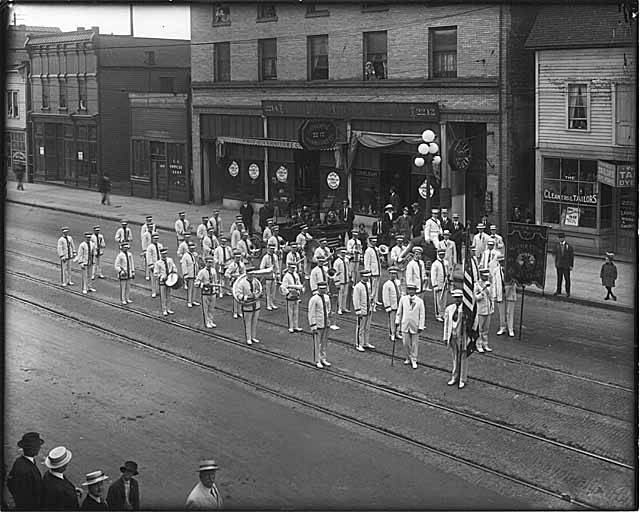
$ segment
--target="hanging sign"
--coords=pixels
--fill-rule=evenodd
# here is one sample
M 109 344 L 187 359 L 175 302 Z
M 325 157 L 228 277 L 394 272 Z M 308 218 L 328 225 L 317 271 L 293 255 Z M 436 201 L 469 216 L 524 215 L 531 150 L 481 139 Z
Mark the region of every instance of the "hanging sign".
M 287 181 L 288 175 L 288 171 L 286 167 L 284 166 L 280 166 L 276 171 L 276 177 L 278 181 L 283 183 Z
M 427 196 L 427 185 L 426 181 L 427 180 L 423 181 L 421 185 L 419 186 L 418 191 L 421 197 L 426 200 Z M 433 197 L 434 191 L 434 190 L 433 186 L 429 185 L 429 197 Z
M 248 171 L 249 175 L 252 180 L 256 180 L 259 176 L 260 173 L 258 164 L 253 163 L 249 166 Z
M 470 145 L 467 140 L 459 139 L 451 147 L 449 154 L 449 161 L 451 166 L 456 170 L 465 171 L 469 168 L 472 156 L 472 150 Z
M 77 154 L 77 158 L 80 162 L 81 161 L 84 159 L 84 155 L 82 151 L 78 151 Z
M 239 172 L 239 167 L 237 163 L 238 162 L 233 161 L 232 162 L 229 166 L 228 171 L 231 176 L 234 177 L 238 176 Z
M 39 149 L 39 153 L 40 155 L 44 155 L 45 153 L 45 148 L 44 146 L 40 146 Z
M 340 186 L 340 178 L 338 174 L 336 172 L 332 171 L 327 176 L 327 184 L 330 189 L 335 190 Z
M 300 128 L 299 135 L 299 141 L 303 148 L 307 150 L 320 150 L 333 148 L 335 146 L 337 135 L 336 125 L 331 120 L 305 120 Z

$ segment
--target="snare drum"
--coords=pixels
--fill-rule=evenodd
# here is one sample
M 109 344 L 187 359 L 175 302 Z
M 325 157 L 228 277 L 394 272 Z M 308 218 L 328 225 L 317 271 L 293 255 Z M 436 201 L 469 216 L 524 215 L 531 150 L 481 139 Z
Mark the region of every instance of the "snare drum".
M 167 287 L 175 288 L 179 280 L 179 277 L 177 273 L 170 273 L 167 277 L 165 283 Z

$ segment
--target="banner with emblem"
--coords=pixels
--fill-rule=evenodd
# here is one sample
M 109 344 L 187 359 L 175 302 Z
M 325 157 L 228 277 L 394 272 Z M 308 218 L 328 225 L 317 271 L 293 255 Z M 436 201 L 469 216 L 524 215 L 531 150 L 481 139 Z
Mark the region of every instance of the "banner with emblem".
M 505 263 L 507 280 L 511 276 L 522 286 L 533 284 L 544 291 L 545 284 L 548 237 L 548 227 L 539 225 L 513 222 L 507 222 L 507 234 Z

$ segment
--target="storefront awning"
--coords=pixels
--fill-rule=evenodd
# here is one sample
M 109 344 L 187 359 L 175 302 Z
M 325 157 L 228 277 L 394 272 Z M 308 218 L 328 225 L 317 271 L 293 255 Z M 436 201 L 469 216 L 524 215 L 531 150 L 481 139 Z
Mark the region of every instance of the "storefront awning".
M 248 138 L 228 137 L 224 136 L 222 137 L 217 137 L 216 142 L 217 145 L 232 144 L 246 145 L 250 146 L 265 147 L 283 149 L 290 149 L 303 150 L 302 146 L 298 142 L 294 141 L 257 138 Z
M 409 134 L 389 133 L 365 131 L 358 131 L 354 130 L 351 133 L 348 156 L 348 167 L 351 168 L 359 144 L 371 149 L 377 149 L 392 146 L 400 143 L 417 144 L 423 142 L 421 134 Z

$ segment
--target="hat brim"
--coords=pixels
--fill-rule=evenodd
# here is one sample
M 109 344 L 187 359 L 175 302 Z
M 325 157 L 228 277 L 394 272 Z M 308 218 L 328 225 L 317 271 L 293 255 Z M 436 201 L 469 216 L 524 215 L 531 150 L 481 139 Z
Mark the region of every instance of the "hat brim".
M 65 458 L 60 462 L 56 464 L 52 464 L 48 456 L 45 459 L 45 466 L 49 468 L 50 469 L 57 469 L 66 465 L 71 461 L 72 457 L 72 453 L 71 451 L 67 449 L 67 454 Z
M 140 473 L 136 470 L 132 471 L 131 469 L 125 467 L 125 466 L 121 466 L 123 467 L 120 467 L 120 472 L 123 473 L 127 471 L 131 471 L 134 476 L 139 474 Z
M 207 465 L 209 466 L 202 467 L 198 469 L 198 473 L 199 472 L 210 470 L 217 470 L 221 468 L 217 465 Z
M 36 439 L 28 439 L 26 440 L 22 439 L 17 442 L 17 446 L 21 448 L 28 447 L 42 446 L 44 444 L 44 440 L 40 438 Z
M 103 475 L 103 476 L 94 480 L 90 482 L 84 482 L 80 485 L 83 486 L 90 486 L 100 482 L 108 479 L 109 478 L 107 475 Z

